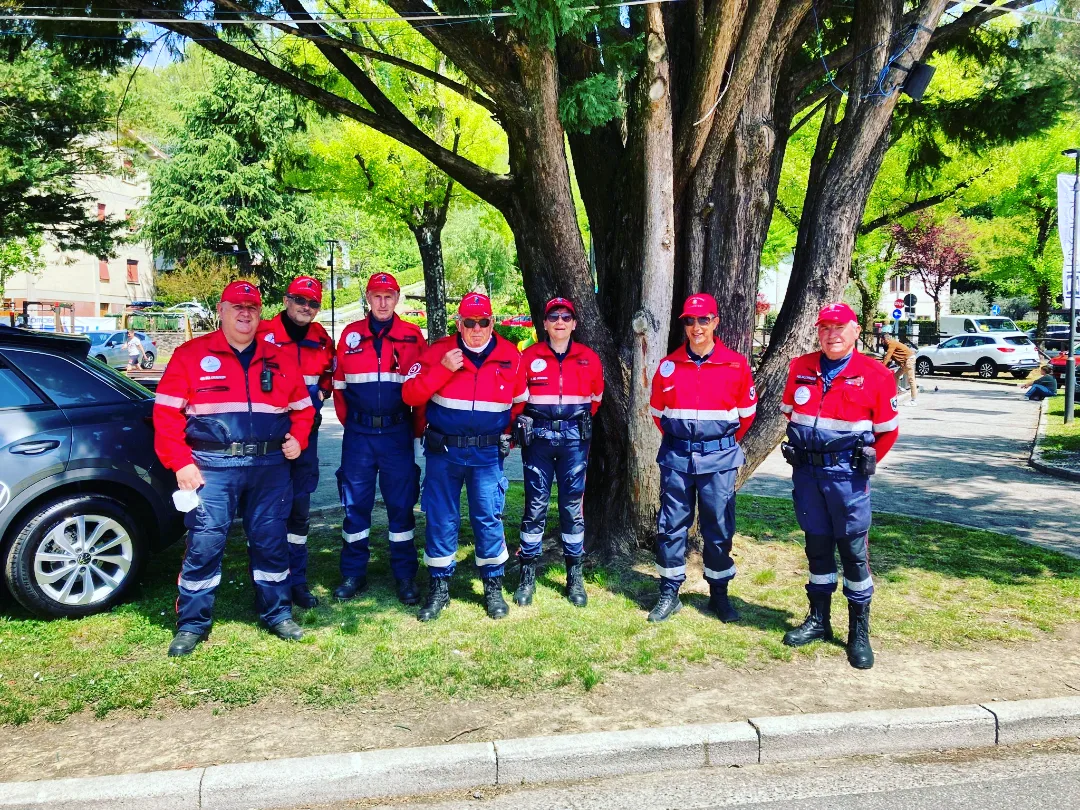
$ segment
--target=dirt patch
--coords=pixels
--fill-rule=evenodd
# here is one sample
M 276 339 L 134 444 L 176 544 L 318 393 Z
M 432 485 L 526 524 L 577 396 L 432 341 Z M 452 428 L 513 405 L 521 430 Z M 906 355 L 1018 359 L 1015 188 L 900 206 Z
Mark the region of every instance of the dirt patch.
M 841 648 L 834 646 L 760 669 L 711 666 L 645 676 L 613 674 L 589 692 L 566 690 L 520 698 L 496 692 L 486 699 L 463 701 L 397 693 L 338 710 L 310 710 L 282 700 L 265 700 L 246 708 L 224 709 L 211 706 L 139 716 L 114 714 L 100 721 L 86 713 L 55 724 L 40 722 L 5 728 L 0 736 L 0 781 L 20 781 L 196 767 L 222 763 L 437 744 L 681 724 L 733 721 L 755 716 L 942 705 L 1080 694 L 1080 625 L 1031 643 L 986 645 L 976 649 L 881 648 L 875 668 L 865 673 L 849 668 Z

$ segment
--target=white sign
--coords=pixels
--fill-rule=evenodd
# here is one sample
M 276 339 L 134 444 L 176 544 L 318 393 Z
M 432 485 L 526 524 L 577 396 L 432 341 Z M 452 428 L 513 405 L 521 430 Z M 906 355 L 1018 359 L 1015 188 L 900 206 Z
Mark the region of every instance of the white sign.
M 1071 298 L 1076 297 L 1076 304 L 1080 307 L 1080 290 L 1073 290 L 1073 247 L 1072 243 L 1074 230 L 1074 184 L 1077 178 L 1072 174 L 1059 174 L 1057 179 L 1058 195 L 1058 227 L 1064 257 L 1063 278 L 1063 307 L 1067 309 L 1071 307 Z

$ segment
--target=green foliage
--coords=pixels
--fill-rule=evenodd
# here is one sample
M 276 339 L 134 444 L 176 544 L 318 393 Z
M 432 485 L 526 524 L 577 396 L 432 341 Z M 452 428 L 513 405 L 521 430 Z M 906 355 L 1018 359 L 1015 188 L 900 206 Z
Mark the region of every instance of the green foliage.
M 40 256 L 40 250 L 43 245 L 43 238 L 36 234 L 23 238 L 18 238 L 0 242 L 0 298 L 3 297 L 7 280 L 18 273 L 27 273 L 31 275 L 38 275 L 45 269 L 45 265 Z
M 159 272 L 156 277 L 154 297 L 168 306 L 194 300 L 203 304 L 209 312 L 213 312 L 225 287 L 240 276 L 234 264 L 224 257 L 210 253 L 197 253 L 186 257 L 185 261 L 172 270 Z
M 589 134 L 595 128 L 602 127 L 612 120 L 625 115 L 626 105 L 619 78 L 603 73 L 598 73 L 564 88 L 559 98 L 559 117 L 567 132 Z
M 512 235 L 501 214 L 485 204 L 455 212 L 445 230 L 447 294 L 450 299 L 458 298 L 480 285 L 498 306 L 503 303 L 521 308 L 524 297 L 520 272 L 517 267 Z
M 950 308 L 953 313 L 962 314 L 984 314 L 990 312 L 990 305 L 987 296 L 981 291 L 972 289 L 972 291 L 953 293 L 950 298 Z

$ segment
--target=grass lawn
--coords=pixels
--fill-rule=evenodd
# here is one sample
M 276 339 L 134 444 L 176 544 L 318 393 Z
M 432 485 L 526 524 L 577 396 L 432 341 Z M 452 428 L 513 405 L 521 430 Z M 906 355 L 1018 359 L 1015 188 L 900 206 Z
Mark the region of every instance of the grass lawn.
M 74 621 L 42 621 L 26 617 L 6 602 L 0 617 L 0 724 L 57 719 L 87 709 L 101 717 L 113 710 L 244 704 L 272 695 L 312 706 L 340 705 L 407 688 L 431 696 L 470 696 L 493 690 L 504 696 L 547 690 L 590 690 L 612 672 L 651 673 L 702 664 L 761 667 L 803 655 L 843 655 L 842 646 L 816 644 L 797 652 L 781 645 L 782 632 L 805 614 L 805 561 L 792 507 L 786 500 L 739 496 L 736 556 L 740 572 L 732 590 L 744 618 L 740 625 L 724 625 L 705 612 L 706 590 L 698 572 L 683 591 L 687 609 L 664 625 L 648 626 L 644 607 L 655 599 L 657 582 L 647 553 L 625 567 L 591 567 L 588 572 L 589 607 L 576 610 L 561 596 L 565 570 L 556 555 L 541 577 L 535 604 L 495 623 L 484 616 L 466 520 L 450 606 L 436 623 L 424 624 L 396 601 L 385 558 L 385 523 L 376 523 L 370 590 L 360 599 L 343 605 L 328 601 L 328 589 L 336 585 L 340 526 L 330 525 L 312 534 L 310 576 L 324 604 L 298 617 L 307 630 L 305 641 L 287 645 L 258 628 L 247 578 L 244 542 L 239 531 L 230 539 L 212 639 L 188 659 L 168 659 L 164 654 L 173 630 L 176 574 L 182 550 L 176 546 L 152 560 L 134 600 L 107 614 Z M 877 586 L 873 627 L 876 643 L 896 649 L 906 645 L 957 646 L 1031 638 L 1080 619 L 1080 563 L 993 533 L 896 516 L 879 516 L 872 531 L 872 560 Z M 514 483 L 508 499 L 508 541 L 515 549 L 522 504 L 522 484 Z M 834 611 L 840 633 L 847 620 L 839 597 Z
M 1060 394 L 1050 400 L 1047 416 L 1046 433 L 1041 445 L 1046 460 L 1059 461 L 1070 461 L 1080 462 L 1080 419 L 1076 418 L 1075 413 L 1073 422 L 1069 425 L 1064 425 L 1064 394 Z

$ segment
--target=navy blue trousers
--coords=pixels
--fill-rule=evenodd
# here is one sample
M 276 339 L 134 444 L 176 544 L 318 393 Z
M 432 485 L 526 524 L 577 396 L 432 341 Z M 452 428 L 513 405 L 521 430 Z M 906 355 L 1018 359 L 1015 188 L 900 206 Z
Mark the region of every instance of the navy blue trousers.
M 345 513 L 342 532 L 343 543 L 340 566 L 342 577 L 366 577 L 370 555 L 371 513 L 374 505 L 376 478 L 387 510 L 390 564 L 393 576 L 396 580 L 413 580 L 419 568 L 414 541 L 415 525 L 414 509 L 419 496 L 420 467 L 415 464 L 411 434 L 408 425 L 403 424 L 379 433 L 364 433 L 346 428 L 343 445 L 341 468 L 337 472 L 340 494 Z
M 239 512 L 246 533 L 256 600 L 262 621 L 271 626 L 291 617 L 288 562 L 289 554 L 285 525 L 292 501 L 292 483 L 287 465 L 276 464 L 261 466 L 235 466 L 223 469 L 201 469 L 206 484 L 199 489 L 200 505 L 185 515 L 185 524 L 190 531 L 178 583 L 179 594 L 176 605 L 178 630 L 202 634 L 210 631 L 216 591 L 220 583 L 222 560 L 232 520 Z
M 287 537 L 289 548 L 290 585 L 294 587 L 306 585 L 308 557 L 307 543 L 309 534 L 310 496 L 316 489 L 319 481 L 318 436 L 318 429 L 313 427 L 308 446 L 292 464 L 293 498 L 290 513 L 287 520 Z
M 860 604 L 870 602 L 874 589 L 869 563 L 868 532 L 871 522 L 871 504 L 869 480 L 867 476 L 855 474 L 844 478 L 829 478 L 817 468 L 806 466 L 793 469 L 793 497 L 797 519 L 805 534 L 810 576 L 806 588 L 808 593 L 834 593 L 838 584 L 836 552 L 840 554 L 844 578 L 843 593 L 850 601 Z
M 731 553 L 735 524 L 735 483 L 737 469 L 700 474 L 688 473 L 660 466 L 661 498 L 656 539 L 656 566 L 662 582 L 679 586 L 686 580 L 686 550 L 688 533 L 694 522 L 696 504 L 700 509 L 700 525 L 703 541 L 704 577 L 711 584 L 728 582 L 736 575 L 736 569 Z
M 554 445 L 550 440 L 534 439 L 530 445 L 522 449 L 525 498 L 524 513 L 520 531 L 520 546 L 518 556 L 523 560 L 534 560 L 540 558 L 552 484 L 557 483 L 561 538 L 564 555 L 575 557 L 583 555 L 584 526 L 583 507 L 589 447 L 588 442 Z

